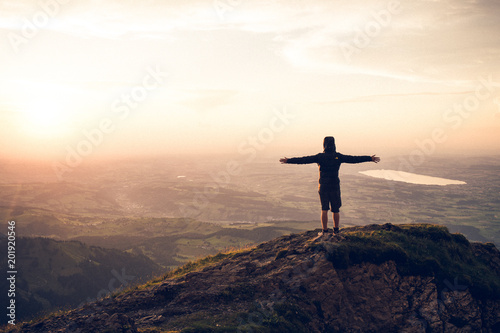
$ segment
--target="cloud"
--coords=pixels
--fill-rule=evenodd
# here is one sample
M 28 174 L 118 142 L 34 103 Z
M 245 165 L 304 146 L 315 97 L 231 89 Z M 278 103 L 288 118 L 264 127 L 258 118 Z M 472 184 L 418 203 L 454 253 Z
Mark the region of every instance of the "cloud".
M 469 94 L 474 93 L 474 89 L 470 91 L 446 92 L 445 93 L 427 92 L 408 93 L 390 94 L 367 95 L 363 96 L 343 99 L 327 101 L 321 101 L 314 104 L 324 105 L 337 104 L 351 103 L 368 102 L 372 102 L 378 100 L 382 98 L 404 98 L 418 96 L 434 96 L 457 95 L 465 95 Z
M 467 86 L 480 75 L 489 74 L 493 68 L 498 67 L 500 51 L 498 47 L 499 34 L 498 22 L 493 23 L 492 7 L 499 6 L 489 3 L 483 6 L 480 2 L 466 2 L 461 5 L 451 1 L 417 1 L 413 2 L 402 2 L 399 8 L 390 15 L 389 2 L 365 2 L 365 7 L 353 12 L 356 3 L 351 3 L 351 7 L 336 8 L 332 5 L 323 5 L 322 10 L 318 10 L 308 28 L 285 34 L 281 37 L 284 44 L 283 55 L 296 67 L 319 73 L 342 74 L 358 74 L 383 77 L 413 82 L 431 82 L 452 85 Z M 340 24 L 336 17 L 344 16 L 348 18 L 345 24 Z M 483 22 L 492 22 L 488 27 Z
M 218 90 L 200 89 L 198 90 L 184 90 L 182 96 L 178 101 L 178 103 L 188 107 L 198 112 L 204 112 L 229 104 L 238 94 L 238 92 L 233 90 Z
M 170 38 L 165 34 L 176 29 L 201 28 L 209 22 L 217 20 L 215 10 L 202 1 L 181 1 L 175 2 L 143 1 L 139 3 L 135 1 L 92 1 L 88 2 L 72 1 L 60 4 L 56 1 L 39 1 L 18 0 L 14 1 L 3 1 L 0 5 L 0 27 L 20 33 L 27 22 L 37 25 L 37 18 L 48 17 L 48 23 L 42 25 L 41 29 L 48 30 L 84 38 L 126 39 L 131 38 Z M 45 3 L 51 3 L 48 7 Z
M 84 38 L 99 38 L 129 40 L 155 40 L 172 42 L 181 41 L 185 32 L 228 30 L 267 35 L 275 42 L 277 53 L 290 64 L 303 71 L 325 74 L 365 75 L 411 82 L 429 82 L 465 86 L 482 74 L 488 74 L 500 64 L 499 23 L 495 15 L 500 10 L 500 2 L 491 0 L 451 1 L 419 0 L 410 2 L 353 0 L 349 1 L 336 1 L 274 0 L 227 2 L 223 14 L 214 1 L 191 0 L 187 1 L 110 1 L 71 2 L 61 7 L 46 29 Z M 0 26 L 19 32 L 23 19 L 31 19 L 36 11 L 42 10 L 38 1 L 3 1 L 0 5 Z

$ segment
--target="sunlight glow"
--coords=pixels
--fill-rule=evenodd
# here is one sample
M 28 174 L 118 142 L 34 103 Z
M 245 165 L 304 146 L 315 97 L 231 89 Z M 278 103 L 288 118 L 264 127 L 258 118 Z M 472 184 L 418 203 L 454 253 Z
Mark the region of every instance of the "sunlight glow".
M 211 1 L 188 0 L 156 1 L 100 1 L 63 4 L 59 1 L 3 0 L 0 5 L 0 119 L 3 127 L 0 140 L 9 146 L 2 154 L 41 155 L 51 153 L 64 161 L 66 152 L 87 141 L 86 133 L 94 133 L 102 145 L 95 149 L 96 154 L 186 153 L 235 153 L 239 144 L 266 132 L 274 108 L 292 107 L 294 120 L 278 134 L 251 148 L 260 154 L 281 154 L 284 148 L 314 150 L 324 135 L 338 136 L 344 151 L 364 153 L 368 151 L 409 154 L 423 142 L 430 140 L 435 129 L 442 130 L 445 139 L 432 150 L 432 154 L 480 150 L 497 154 L 500 125 L 496 100 L 500 93 L 500 47 L 492 43 L 500 31 L 495 15 L 500 5 L 494 2 L 469 2 L 459 6 L 453 1 L 325 1 L 321 0 Z M 162 73 L 161 87 L 144 95 L 144 81 L 151 67 Z M 101 124 L 110 124 L 109 135 L 97 135 Z
M 54 138 L 62 136 L 68 133 L 68 127 L 70 120 L 70 113 L 67 108 L 69 107 L 63 101 L 45 96 L 40 96 L 20 105 L 21 120 L 24 131 L 31 136 L 49 138 Z

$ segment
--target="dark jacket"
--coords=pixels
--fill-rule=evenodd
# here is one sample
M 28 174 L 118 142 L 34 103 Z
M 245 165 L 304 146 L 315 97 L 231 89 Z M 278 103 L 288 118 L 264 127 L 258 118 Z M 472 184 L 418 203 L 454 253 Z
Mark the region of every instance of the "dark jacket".
M 340 183 L 339 176 L 339 170 L 341 163 L 359 163 L 372 161 L 371 156 L 357 156 L 345 155 L 335 152 L 324 152 L 316 154 L 316 155 L 292 158 L 287 159 L 287 163 L 294 164 L 304 164 L 317 163 L 319 168 L 319 190 L 334 190 L 338 188 Z

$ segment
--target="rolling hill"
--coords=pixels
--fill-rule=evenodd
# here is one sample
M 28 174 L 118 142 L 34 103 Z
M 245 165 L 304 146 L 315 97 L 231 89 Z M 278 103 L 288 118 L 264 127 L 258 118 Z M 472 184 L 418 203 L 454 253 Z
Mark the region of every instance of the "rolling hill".
M 24 320 L 29 319 L 38 314 L 47 313 L 61 307 L 73 307 L 95 300 L 125 287 L 132 283 L 136 283 L 150 278 L 159 270 L 159 266 L 143 255 L 135 255 L 118 250 L 86 245 L 76 241 L 58 241 L 47 238 L 37 237 L 18 237 L 16 241 L 16 290 L 15 294 L 17 320 Z M 1 279 L 0 288 L 5 291 L 9 290 L 7 279 Z M 7 248 L 7 239 L 3 236 L 0 240 L 0 248 Z M 7 255 L 0 259 L 1 267 L 7 267 Z M 2 316 L 2 324 L 7 323 L 7 317 Z

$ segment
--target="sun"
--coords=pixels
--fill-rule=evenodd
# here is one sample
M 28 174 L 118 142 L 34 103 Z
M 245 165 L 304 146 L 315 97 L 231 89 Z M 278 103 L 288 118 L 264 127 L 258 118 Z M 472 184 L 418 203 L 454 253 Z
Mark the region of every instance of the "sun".
M 39 138 L 57 138 L 66 135 L 69 130 L 70 116 L 71 112 L 68 105 L 61 98 L 49 98 L 49 96 L 34 96 L 29 101 L 25 102 L 20 105 L 21 125 L 26 133 L 27 134 Z

